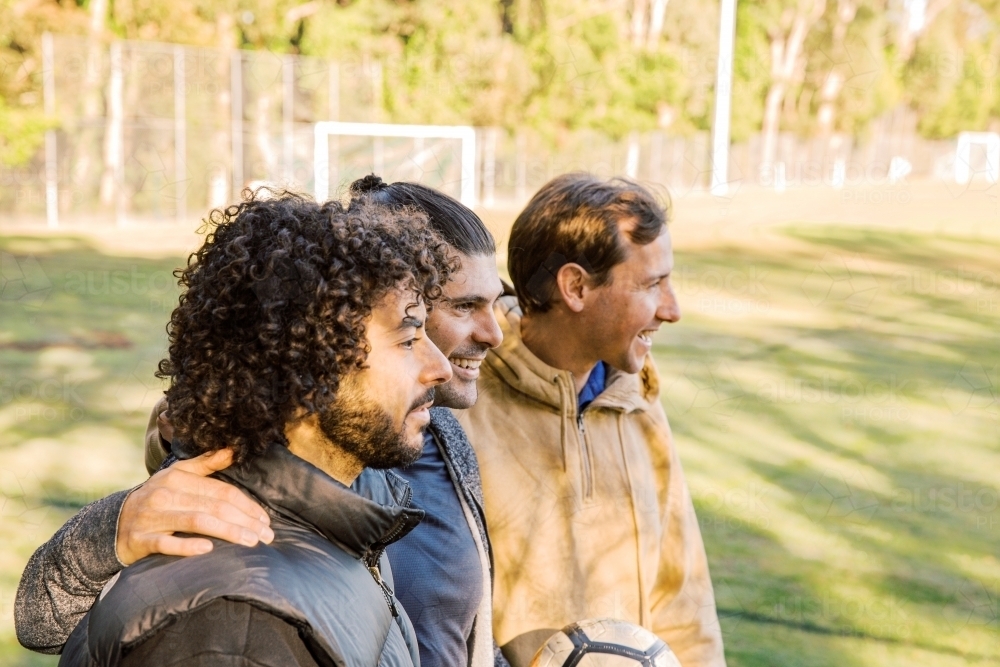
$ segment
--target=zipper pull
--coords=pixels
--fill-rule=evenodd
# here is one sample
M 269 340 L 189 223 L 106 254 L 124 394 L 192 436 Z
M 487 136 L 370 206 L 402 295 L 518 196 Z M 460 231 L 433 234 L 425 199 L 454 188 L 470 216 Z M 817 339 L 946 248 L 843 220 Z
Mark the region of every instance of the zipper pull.
M 378 566 L 369 566 L 368 569 L 373 578 L 380 588 L 385 598 L 385 600 L 394 618 L 398 617 L 398 611 L 395 605 L 392 592 L 382 578 Z

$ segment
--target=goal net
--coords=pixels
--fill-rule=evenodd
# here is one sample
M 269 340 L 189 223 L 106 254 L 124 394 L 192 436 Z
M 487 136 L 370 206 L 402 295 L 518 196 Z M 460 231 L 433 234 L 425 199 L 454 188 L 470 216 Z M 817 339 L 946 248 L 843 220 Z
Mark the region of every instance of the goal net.
M 476 204 L 476 141 L 474 128 L 466 126 L 401 125 L 376 123 L 355 123 L 324 121 L 314 125 L 315 146 L 314 155 L 314 193 L 317 201 L 322 202 L 329 198 L 332 186 L 335 192 L 361 176 L 374 172 L 388 183 L 401 180 L 413 181 L 437 188 L 455 197 L 471 208 Z

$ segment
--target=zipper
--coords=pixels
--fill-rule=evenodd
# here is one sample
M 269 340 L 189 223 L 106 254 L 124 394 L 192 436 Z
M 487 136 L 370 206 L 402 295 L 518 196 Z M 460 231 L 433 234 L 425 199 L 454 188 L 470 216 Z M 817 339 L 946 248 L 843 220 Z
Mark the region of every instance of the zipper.
M 393 593 L 389 588 L 382 578 L 378 565 L 369 565 L 368 569 L 371 575 L 380 588 L 393 617 L 395 618 L 399 616 L 398 611 L 394 602 Z
M 375 582 L 379 585 L 388 606 L 394 618 L 399 616 L 394 600 L 394 593 L 388 586 L 383 579 L 378 565 L 386 546 L 391 543 L 403 530 L 405 523 L 405 517 L 401 516 L 395 525 L 383 539 L 378 542 L 376 551 L 370 553 L 366 560 L 367 567 Z M 407 486 L 404 497 L 400 503 L 401 508 L 408 508 L 412 498 L 412 489 Z
M 577 414 L 577 422 L 581 448 L 580 449 L 581 465 L 583 476 L 583 489 L 584 499 L 588 500 L 592 499 L 593 493 L 593 484 L 589 442 L 588 443 L 582 412 Z

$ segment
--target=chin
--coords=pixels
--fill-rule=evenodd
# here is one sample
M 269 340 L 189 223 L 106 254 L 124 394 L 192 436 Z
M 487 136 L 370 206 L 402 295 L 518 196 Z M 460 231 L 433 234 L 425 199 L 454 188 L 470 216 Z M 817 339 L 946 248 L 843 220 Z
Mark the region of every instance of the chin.
M 467 409 L 474 406 L 478 398 L 478 391 L 476 382 L 466 383 L 456 383 L 454 380 L 446 384 L 439 386 L 436 390 L 436 394 L 435 407 L 445 407 L 453 409 Z
M 611 365 L 627 373 L 634 374 L 638 373 L 644 366 L 645 356 L 638 356 L 630 355 L 620 361 L 623 363 Z

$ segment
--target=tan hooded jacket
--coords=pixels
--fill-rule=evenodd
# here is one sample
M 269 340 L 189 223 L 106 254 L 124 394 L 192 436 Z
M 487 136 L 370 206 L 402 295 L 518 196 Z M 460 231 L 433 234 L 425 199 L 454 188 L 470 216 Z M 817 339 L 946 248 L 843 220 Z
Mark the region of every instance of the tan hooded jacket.
M 703 543 L 689 492 L 659 397 L 658 377 L 651 358 L 639 374 L 610 371 L 605 390 L 579 416 L 572 374 L 544 364 L 523 345 L 520 336 L 520 312 L 514 298 L 506 297 L 496 307 L 505 341 L 488 355 L 481 372 L 478 403 L 471 409 L 456 412 L 479 458 L 487 519 L 495 560 L 494 635 L 513 667 L 527 666 L 536 650 L 550 635 L 571 622 L 598 617 L 617 617 L 646 627 L 668 642 L 684 667 L 723 667 L 725 663 L 722 640 Z

